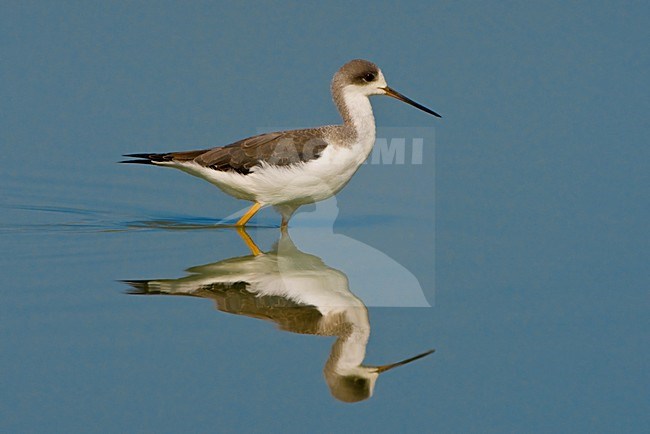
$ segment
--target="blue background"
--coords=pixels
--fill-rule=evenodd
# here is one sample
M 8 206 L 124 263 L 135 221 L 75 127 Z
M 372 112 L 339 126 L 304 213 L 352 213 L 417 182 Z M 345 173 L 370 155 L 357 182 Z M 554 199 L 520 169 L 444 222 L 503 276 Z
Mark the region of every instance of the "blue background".
M 4 432 L 370 431 L 393 432 L 644 432 L 648 424 L 648 156 L 648 5 L 644 2 L 405 2 L 329 2 L 321 7 L 300 3 L 134 2 L 3 2 L 0 8 L 0 148 L 3 162 L 0 177 L 0 270 L 4 284 L 0 292 L 0 429 Z M 440 121 L 388 98 L 372 99 L 379 128 L 435 128 L 435 143 L 426 144 L 423 165 L 365 165 L 337 198 L 339 216 L 334 230 L 385 252 L 417 276 L 433 309 L 370 309 L 372 331 L 367 363 L 386 363 L 435 347 L 436 354 L 380 378 L 373 399 L 351 406 L 331 399 L 320 372 L 330 348 L 330 339 L 279 332 L 265 322 L 215 312 L 206 300 L 169 297 L 127 297 L 118 279 L 181 277 L 185 268 L 247 253 L 234 231 L 138 229 L 159 220 L 186 223 L 222 218 L 240 209 L 243 204 L 180 172 L 116 165 L 122 153 L 192 149 L 226 144 L 272 126 L 300 127 L 339 122 L 328 92 L 331 76 L 345 61 L 360 57 L 377 62 L 393 87 L 444 115 Z M 252 231 L 264 251 L 278 238 L 276 228 Z M 258 221 L 276 225 L 277 216 L 265 210 Z

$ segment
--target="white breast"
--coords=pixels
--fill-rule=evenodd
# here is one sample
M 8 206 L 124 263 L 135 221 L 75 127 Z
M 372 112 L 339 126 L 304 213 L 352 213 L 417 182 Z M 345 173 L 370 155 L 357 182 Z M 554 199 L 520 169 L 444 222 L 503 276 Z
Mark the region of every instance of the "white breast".
M 264 165 L 245 175 L 232 172 L 223 172 L 204 167 L 192 162 L 184 163 L 181 169 L 210 182 L 229 194 L 241 199 L 256 201 L 266 205 L 276 205 L 285 203 L 302 204 L 323 200 L 330 197 L 343 188 L 367 157 L 374 143 L 374 134 L 370 137 L 365 137 L 363 142 L 355 143 L 351 148 L 338 145 L 330 145 L 324 149 L 320 158 L 308 162 L 287 166 Z
M 332 196 L 344 187 L 368 156 L 375 142 L 375 122 L 368 96 L 361 93 L 353 86 L 346 86 L 341 93 L 349 116 L 348 120 L 352 125 L 356 133 L 356 139 L 354 143 L 337 142 L 342 139 L 335 137 L 324 137 L 329 143 L 319 158 L 303 163 L 285 166 L 276 166 L 265 164 L 254 169 L 252 173 L 244 175 L 233 172 L 223 172 L 204 167 L 192 162 L 181 163 L 178 168 L 208 181 L 234 197 L 258 202 L 264 205 L 275 205 L 286 204 L 299 205 L 323 200 Z

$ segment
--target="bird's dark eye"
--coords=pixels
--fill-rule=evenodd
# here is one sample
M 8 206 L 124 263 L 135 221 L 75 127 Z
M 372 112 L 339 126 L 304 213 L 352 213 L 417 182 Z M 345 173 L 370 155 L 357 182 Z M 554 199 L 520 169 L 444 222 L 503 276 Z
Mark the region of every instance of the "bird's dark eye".
M 362 76 L 362 80 L 365 82 L 371 82 L 375 80 L 376 79 L 376 75 L 370 71 Z

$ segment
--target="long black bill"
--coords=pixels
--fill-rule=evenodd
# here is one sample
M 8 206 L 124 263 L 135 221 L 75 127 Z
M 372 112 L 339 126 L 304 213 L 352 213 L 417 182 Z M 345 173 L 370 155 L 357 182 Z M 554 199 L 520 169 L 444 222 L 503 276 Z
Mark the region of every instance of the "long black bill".
M 406 359 L 402 361 L 386 365 L 378 366 L 375 368 L 375 372 L 380 373 L 384 372 L 397 367 L 402 366 L 409 363 L 424 357 L 434 352 L 436 350 L 430 350 L 416 356 Z
M 441 115 L 416 102 L 387 86 L 382 89 L 386 92 L 386 95 L 390 96 L 404 102 L 417 108 L 425 112 L 435 116 L 441 119 Z

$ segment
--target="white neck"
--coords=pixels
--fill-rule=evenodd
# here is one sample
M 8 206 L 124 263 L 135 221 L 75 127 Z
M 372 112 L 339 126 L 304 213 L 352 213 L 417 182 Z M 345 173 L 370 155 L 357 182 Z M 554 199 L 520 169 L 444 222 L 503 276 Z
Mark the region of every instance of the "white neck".
M 334 365 L 337 372 L 347 372 L 356 369 L 362 364 L 365 354 L 370 332 L 367 309 L 358 307 L 352 307 L 345 310 L 345 321 L 351 328 L 348 335 L 339 338 L 338 344 L 340 344 L 340 351 Z
M 368 96 L 361 94 L 352 86 L 345 87 L 342 92 L 343 100 L 342 115 L 346 124 L 351 124 L 359 135 L 364 136 L 371 134 L 374 138 L 375 132 L 375 123 L 372 108 Z

